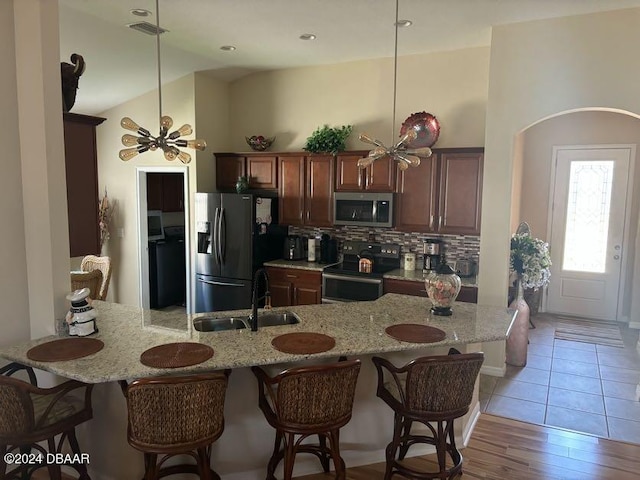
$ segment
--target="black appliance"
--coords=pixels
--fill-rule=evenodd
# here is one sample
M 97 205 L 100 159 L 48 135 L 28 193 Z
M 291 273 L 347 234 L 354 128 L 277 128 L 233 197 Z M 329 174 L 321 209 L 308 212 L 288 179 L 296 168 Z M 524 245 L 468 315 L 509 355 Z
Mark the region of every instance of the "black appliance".
M 186 288 L 184 226 L 168 226 L 163 229 L 162 240 L 150 241 L 148 245 L 149 263 L 149 280 L 150 308 L 155 309 L 163 308 L 174 305 L 183 305 L 185 301 L 185 292 Z
M 337 262 L 338 258 L 338 250 L 337 241 L 334 237 L 333 239 L 327 234 L 322 234 L 320 244 L 320 258 L 319 262 L 329 264 Z
M 196 250 L 195 271 L 196 275 L 195 290 L 196 303 L 195 313 L 215 311 L 251 308 L 252 281 L 255 271 L 267 261 L 281 258 L 287 227 L 277 225 L 278 212 L 277 199 L 249 194 L 215 193 L 195 193 Z M 272 219 L 272 224 L 256 223 L 256 219 L 267 218 L 269 214 Z
M 307 260 L 307 239 L 297 235 L 291 235 L 286 237 L 284 244 L 283 258 L 289 260 Z
M 423 272 L 427 273 L 437 269 L 441 262 L 444 246 L 442 240 L 438 239 L 425 239 L 423 243 L 423 253 L 424 255 Z
M 350 192 L 335 192 L 334 197 L 334 225 L 352 225 L 382 227 L 393 227 L 393 193 L 378 193 L 366 192 L 362 193 Z
M 368 301 L 378 299 L 383 293 L 383 275 L 392 270 L 400 268 L 400 244 L 384 244 L 356 241 L 345 241 L 343 247 L 343 260 L 341 264 L 325 268 L 322 275 L 323 283 L 322 289 L 323 303 L 331 303 L 353 301 Z M 361 258 L 367 258 L 372 260 L 372 273 L 363 273 L 359 271 L 359 263 Z

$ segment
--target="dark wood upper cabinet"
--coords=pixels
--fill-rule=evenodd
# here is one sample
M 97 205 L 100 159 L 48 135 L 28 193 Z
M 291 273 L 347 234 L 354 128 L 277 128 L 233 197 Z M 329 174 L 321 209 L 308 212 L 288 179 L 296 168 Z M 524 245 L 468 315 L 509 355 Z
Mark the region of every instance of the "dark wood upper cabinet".
M 221 191 L 235 191 L 235 186 L 239 176 L 246 176 L 246 157 L 243 155 L 219 153 L 214 154 L 216 163 L 216 181 L 217 189 Z
M 478 152 L 457 153 L 453 152 L 440 154 L 440 169 L 439 222 L 439 231 L 454 234 L 467 234 L 480 235 L 483 162 L 483 154 Z
M 160 210 L 164 212 L 184 212 L 184 190 L 183 175 L 179 173 L 147 173 L 147 210 Z
M 98 215 L 98 177 L 96 143 L 96 127 L 106 120 L 105 118 L 69 113 L 63 113 L 67 198 L 69 231 L 70 253 L 71 258 L 93 254 L 100 254 Z
M 357 163 L 359 159 L 367 156 L 370 151 L 358 151 L 354 152 L 345 152 L 336 156 L 336 182 L 335 191 L 357 191 L 386 192 L 393 192 L 395 185 L 395 166 L 390 158 L 383 158 L 378 160 L 368 167 L 364 169 L 358 168 Z
M 295 155 L 280 156 L 278 168 L 279 174 L 279 209 L 280 223 L 291 225 L 326 226 L 333 226 L 333 193 L 334 159 L 332 155 L 314 155 L 305 156 Z
M 215 153 L 216 163 L 216 186 L 219 191 L 235 191 L 236 182 L 240 176 L 247 176 L 249 181 L 249 187 L 255 189 L 276 189 L 278 186 L 278 176 L 277 172 L 278 160 L 278 156 L 272 153 L 258 152 L 248 152 L 243 154 L 233 153 Z
M 480 235 L 480 220 L 482 187 L 483 153 L 482 148 L 436 149 L 432 156 L 422 160 L 420 166 L 403 171 L 397 170 L 397 188 L 395 229 L 405 231 L 450 234 L 463 234 Z

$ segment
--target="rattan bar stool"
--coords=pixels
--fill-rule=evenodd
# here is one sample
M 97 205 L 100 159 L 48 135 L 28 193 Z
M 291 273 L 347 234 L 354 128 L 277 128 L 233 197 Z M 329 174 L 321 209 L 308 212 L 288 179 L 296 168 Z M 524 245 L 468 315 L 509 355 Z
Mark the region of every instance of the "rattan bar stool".
M 0 480 L 18 479 L 23 480 L 30 479 L 34 471 L 46 467 L 52 480 L 61 480 L 61 464 L 48 461 L 47 455 L 61 453 L 64 441 L 67 440 L 73 454 L 60 457 L 66 464 L 74 468 L 79 474 L 79 480 L 90 480 L 85 463 L 82 460 L 85 454 L 81 453 L 75 433 L 76 426 L 92 418 L 91 395 L 93 386 L 73 380 L 65 382 L 52 388 L 37 388 L 36 376 L 31 368 L 15 363 L 10 363 L 0 369 Z M 11 456 L 6 454 L 21 454 L 29 460 L 8 471 L 7 459 Z M 23 370 L 27 372 L 30 383 L 10 376 Z M 84 388 L 84 395 L 79 397 L 70 393 Z M 38 444 L 47 441 L 47 447 Z
M 378 373 L 377 395 L 394 410 L 394 430 L 393 439 L 386 448 L 386 469 L 384 479 L 389 480 L 396 474 L 413 479 L 451 479 L 462 474 L 463 459 L 455 444 L 454 420 L 466 414 L 472 400 L 474 386 L 484 359 L 483 353 L 460 354 L 454 350 L 450 355 L 433 356 L 417 358 L 399 369 L 385 359 L 377 357 L 372 358 Z M 419 443 L 426 443 L 436 446 L 439 471 L 435 472 L 418 471 L 401 462 L 411 446 Z M 410 433 L 413 421 L 423 423 L 430 431 L 432 435 L 414 435 Z M 454 464 L 449 468 L 446 467 L 447 453 Z
M 288 369 L 271 378 L 265 371 L 258 367 L 251 367 L 258 380 L 259 392 L 259 405 L 269 424 L 276 429 L 274 450 L 267 467 L 267 480 L 275 480 L 274 472 L 279 462 L 284 459 L 284 480 L 292 479 L 295 457 L 298 452 L 311 453 L 318 457 L 324 471 L 329 472 L 330 458 L 333 462 L 337 479 L 342 480 L 346 478 L 344 462 L 340 455 L 339 444 L 339 429 L 348 423 L 351 418 L 356 384 L 361 364 L 360 360 L 349 360 L 335 363 Z M 318 434 L 319 445 L 302 444 L 303 439 Z
M 128 385 L 122 381 L 121 385 L 127 401 L 128 413 L 128 441 L 131 446 L 144 453 L 145 469 L 145 480 L 153 480 L 178 473 L 190 473 L 199 475 L 201 479 L 220 479 L 219 475 L 210 467 L 212 444 L 222 435 L 224 428 L 224 402 L 230 369 L 226 371 L 185 376 L 144 378 L 137 380 Z M 184 464 L 162 467 L 165 461 L 174 456 L 183 454 L 190 455 L 195 459 L 196 464 Z M 158 463 L 158 454 L 163 455 Z

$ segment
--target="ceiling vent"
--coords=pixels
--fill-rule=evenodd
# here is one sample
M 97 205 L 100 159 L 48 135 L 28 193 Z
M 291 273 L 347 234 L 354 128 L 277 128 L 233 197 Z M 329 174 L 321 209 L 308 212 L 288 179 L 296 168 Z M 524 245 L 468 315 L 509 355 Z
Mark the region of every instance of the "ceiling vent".
M 144 22 L 139 22 L 128 24 L 126 25 L 130 28 L 144 33 L 150 35 L 155 35 L 164 33 L 168 31 L 151 23 L 142 21 Z

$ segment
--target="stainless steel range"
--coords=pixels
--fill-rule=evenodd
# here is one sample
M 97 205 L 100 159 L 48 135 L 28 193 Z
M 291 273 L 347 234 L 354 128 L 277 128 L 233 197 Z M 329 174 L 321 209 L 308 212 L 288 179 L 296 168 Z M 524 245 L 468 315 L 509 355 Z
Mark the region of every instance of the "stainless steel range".
M 343 262 L 335 266 L 325 268 L 322 275 L 322 303 L 329 303 L 359 301 L 368 301 L 378 299 L 383 293 L 383 274 L 400 267 L 400 244 L 384 244 L 354 241 L 345 241 L 343 247 Z M 364 265 L 370 265 L 370 273 L 364 273 L 369 267 L 363 269 L 363 259 L 366 259 Z

